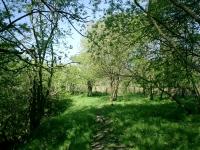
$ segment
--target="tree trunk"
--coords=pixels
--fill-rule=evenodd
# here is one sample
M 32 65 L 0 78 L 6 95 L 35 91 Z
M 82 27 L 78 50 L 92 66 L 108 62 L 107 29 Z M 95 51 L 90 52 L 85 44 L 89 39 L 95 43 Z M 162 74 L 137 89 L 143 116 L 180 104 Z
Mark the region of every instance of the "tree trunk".
M 119 81 L 119 77 L 115 77 L 111 78 L 111 98 L 110 99 L 112 104 L 114 103 L 112 102 L 117 100 L 118 93 Z
M 159 99 L 162 100 L 163 99 L 164 89 L 161 91 L 160 90 L 160 95 Z
M 38 79 L 37 76 L 34 78 L 33 82 L 33 86 L 31 92 L 32 96 L 30 100 L 30 112 L 29 116 L 30 122 L 30 131 L 32 131 L 38 127 L 42 118 L 42 117 L 44 114 L 45 105 L 46 99 L 43 92 L 42 77 L 42 71 L 39 69 Z
M 184 98 L 186 94 L 185 95 L 186 89 L 184 88 L 185 87 L 181 88 L 181 97 L 183 97 Z
M 70 83 L 69 87 L 69 91 L 71 94 L 72 95 L 76 94 L 75 93 L 75 85 L 72 83 Z
M 37 97 L 38 103 L 38 110 L 39 108 L 38 115 L 39 122 L 44 114 L 44 110 L 46 101 L 46 96 L 45 98 L 43 91 L 44 93 L 43 85 L 42 81 L 43 83 L 43 77 L 42 73 L 43 75 L 42 69 L 40 66 L 39 71 L 39 82 L 37 90 L 38 90 L 38 99 Z
M 32 131 L 38 127 L 40 123 L 40 118 L 39 109 L 40 105 L 39 107 L 40 99 L 40 91 L 38 89 L 38 84 L 35 78 L 33 82 L 32 92 L 32 96 L 30 100 L 30 112 L 29 116 L 30 120 L 30 131 Z
M 150 88 L 150 100 L 153 100 L 154 96 L 153 98 L 153 87 L 151 83 Z
M 106 86 L 105 92 L 106 96 L 108 94 L 108 90 Z
M 159 100 L 162 100 L 163 98 L 164 90 L 164 86 L 162 85 L 160 85 L 161 90 L 160 91 L 160 95 Z M 158 87 L 158 89 L 159 89 L 159 88 Z
M 93 89 L 92 81 L 90 80 L 87 81 L 88 91 L 87 95 L 88 97 L 92 96 L 92 87 Z
M 135 95 L 136 92 L 135 85 L 133 88 L 133 92 Z
M 143 95 L 146 95 L 146 88 L 143 84 L 142 88 L 143 92 L 142 90 Z

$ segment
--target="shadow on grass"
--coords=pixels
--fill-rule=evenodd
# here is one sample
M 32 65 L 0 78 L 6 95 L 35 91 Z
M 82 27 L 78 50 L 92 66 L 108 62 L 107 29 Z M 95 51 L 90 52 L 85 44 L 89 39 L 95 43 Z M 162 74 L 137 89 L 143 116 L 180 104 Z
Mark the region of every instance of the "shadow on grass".
M 198 150 L 200 147 L 200 115 L 187 117 L 182 110 L 178 108 L 172 103 L 168 104 L 160 104 L 154 105 L 142 104 L 133 106 L 133 105 L 124 106 L 122 107 L 117 105 L 112 108 L 104 108 L 104 113 L 114 120 L 113 125 L 114 129 L 113 131 L 115 136 L 118 136 L 121 142 L 134 149 L 152 149 L 157 150 L 164 149 L 168 150 L 175 149 L 189 149 Z
M 91 97 L 95 97 L 108 96 L 109 94 L 105 92 L 102 92 L 97 91 L 93 92 Z
M 72 106 L 72 99 L 66 98 L 64 99 L 54 98 L 50 100 L 47 102 L 47 103 L 45 111 L 45 116 L 54 116 L 58 115 L 62 113 L 68 108 Z
M 33 150 L 38 149 L 44 150 L 43 149 L 53 150 L 62 149 L 70 149 L 74 150 L 76 149 L 85 150 L 89 149 L 89 145 L 91 138 L 91 136 L 95 126 L 95 117 L 96 111 L 95 109 L 92 109 L 88 110 L 81 110 L 77 112 L 70 113 L 51 118 L 47 120 L 37 129 L 35 133 L 25 146 L 23 146 L 19 149 L 29 149 Z
M 89 150 L 93 135 L 95 134 L 97 125 L 95 123 L 96 114 L 100 114 L 112 120 L 112 134 L 107 137 L 109 139 L 114 137 L 118 138 L 120 143 L 125 144 L 128 149 L 143 149 L 147 150 L 151 149 L 156 150 L 164 149 L 168 150 L 175 149 L 189 149 L 198 150 L 200 147 L 200 119 L 199 115 L 193 116 L 186 116 L 182 110 L 176 107 L 175 103 L 163 103 L 157 102 L 153 103 L 149 102 L 150 103 L 133 103 L 125 105 L 117 104 L 113 106 L 107 105 L 101 108 L 97 108 L 93 107 L 89 109 L 84 109 L 71 112 L 50 119 L 44 122 L 35 133 L 28 143 L 24 145 L 21 149 L 42 149 L 55 150 L 60 149 L 83 150 Z

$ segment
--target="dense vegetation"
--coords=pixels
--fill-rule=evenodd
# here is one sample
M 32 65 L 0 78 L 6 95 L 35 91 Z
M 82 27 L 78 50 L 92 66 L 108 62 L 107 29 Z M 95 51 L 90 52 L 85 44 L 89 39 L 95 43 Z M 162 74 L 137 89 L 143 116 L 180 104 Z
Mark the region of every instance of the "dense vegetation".
M 197 0 L 183 0 L 179 1 L 173 0 L 132 0 L 85 1 L 71 0 L 54 1 L 46 0 L 15 0 L 9 1 L 1 0 L 0 5 L 0 148 L 11 149 L 121 149 L 199 149 L 200 133 L 199 125 L 200 99 L 199 87 L 200 83 L 200 4 Z M 74 30 L 83 36 L 81 42 L 82 52 L 68 59 L 67 52 L 72 46 L 66 41 L 66 37 L 70 37 Z M 133 95 L 131 94 L 141 93 L 143 96 Z M 100 16 L 95 19 L 91 20 L 92 16 Z M 101 129 L 107 133 L 101 134 Z

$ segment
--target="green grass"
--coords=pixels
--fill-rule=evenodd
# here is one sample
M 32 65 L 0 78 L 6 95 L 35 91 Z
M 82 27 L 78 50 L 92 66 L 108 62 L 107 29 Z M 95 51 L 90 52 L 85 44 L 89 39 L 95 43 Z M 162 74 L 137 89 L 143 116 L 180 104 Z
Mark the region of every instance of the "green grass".
M 111 106 L 107 96 L 86 97 L 82 95 L 78 96 L 73 96 L 67 99 L 69 102 L 68 106 L 65 111 L 54 117 L 50 117 L 49 119 L 45 119 L 41 125 L 28 141 L 18 149 L 35 149 L 40 150 L 46 149 L 51 150 L 89 150 L 92 140 L 93 135 L 95 135 L 98 126 L 95 121 L 97 115 L 102 115 L 113 121 L 110 127 L 112 130 L 112 134 L 110 134 L 105 138 L 105 144 L 108 139 L 111 140 L 117 138 L 117 142 L 125 145 L 128 149 L 139 150 L 170 150 L 174 149 L 181 150 L 200 150 L 200 115 L 186 115 L 183 110 L 178 108 L 175 103 L 166 100 L 160 101 L 151 101 L 139 95 L 131 95 L 119 97 L 119 101 L 115 102 L 113 106 Z

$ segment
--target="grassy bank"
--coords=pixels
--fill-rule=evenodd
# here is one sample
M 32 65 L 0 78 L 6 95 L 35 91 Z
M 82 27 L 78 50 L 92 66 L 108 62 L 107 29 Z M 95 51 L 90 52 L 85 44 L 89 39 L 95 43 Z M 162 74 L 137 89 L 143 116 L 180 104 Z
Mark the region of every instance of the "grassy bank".
M 58 115 L 45 120 L 40 127 L 30 139 L 27 143 L 20 147 L 20 149 L 34 149 L 63 150 L 67 149 L 76 150 L 87 150 L 91 149 L 91 144 L 94 140 L 94 136 L 97 132 L 99 126 L 96 122 L 96 116 L 100 115 L 105 117 L 111 121 L 110 127 L 110 133 L 100 141 L 106 145 L 124 144 L 125 149 L 146 149 L 161 150 L 182 149 L 180 150 L 189 149 L 197 150 L 200 149 L 200 115 L 186 115 L 181 109 L 177 108 L 176 104 L 170 101 L 165 100 L 161 101 L 150 101 L 144 97 L 136 95 L 120 97 L 119 101 L 115 102 L 113 106 L 111 106 L 107 96 L 91 97 L 86 97 L 81 95 L 79 96 L 72 96 L 65 100 L 68 101 L 67 108 Z

